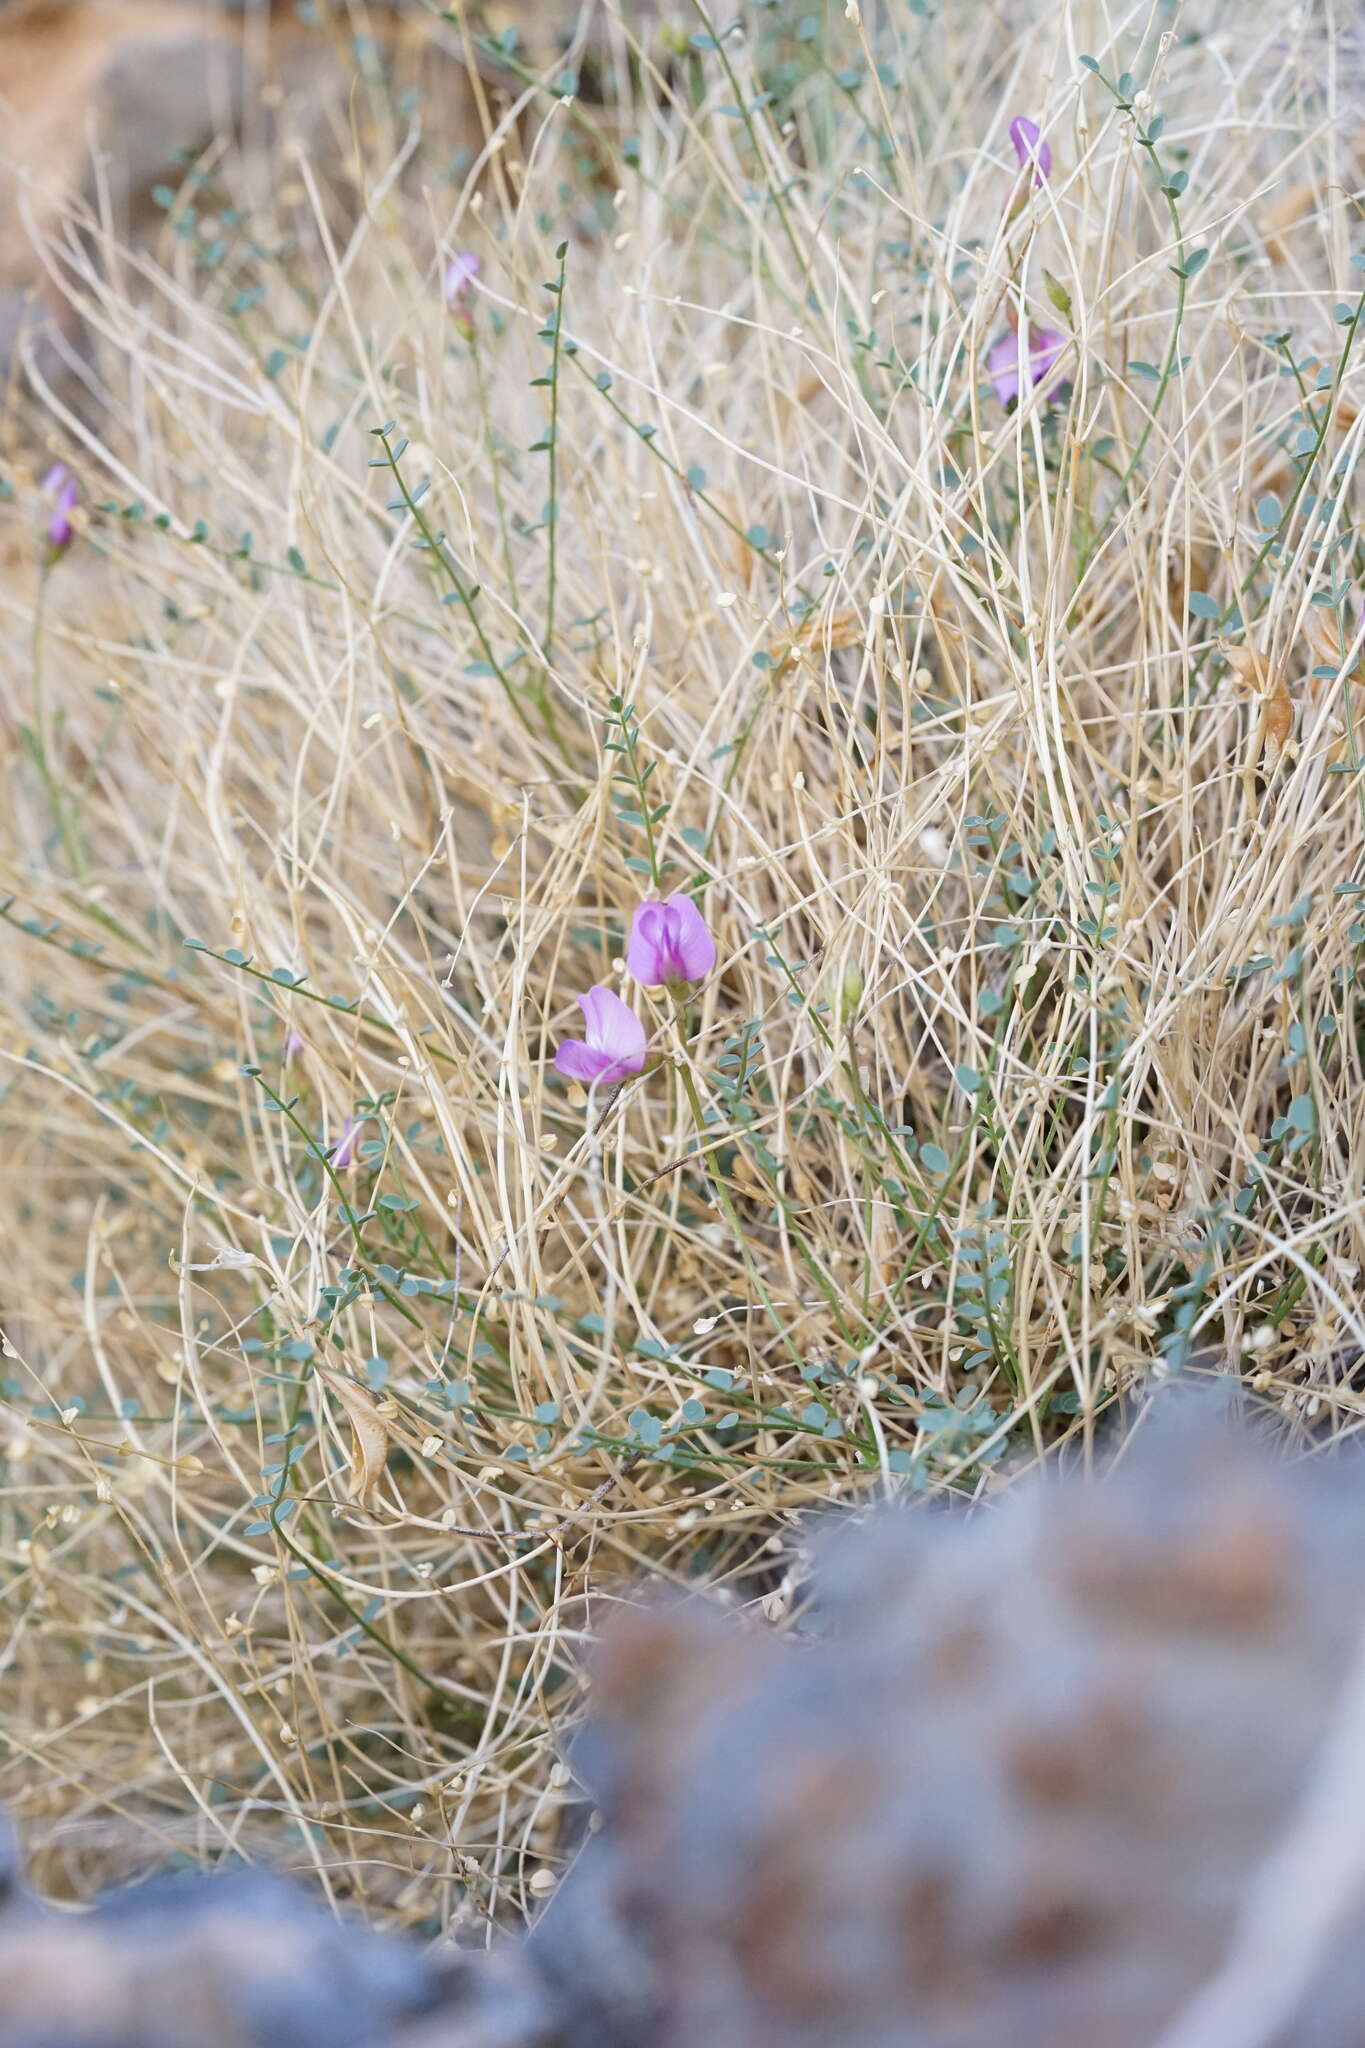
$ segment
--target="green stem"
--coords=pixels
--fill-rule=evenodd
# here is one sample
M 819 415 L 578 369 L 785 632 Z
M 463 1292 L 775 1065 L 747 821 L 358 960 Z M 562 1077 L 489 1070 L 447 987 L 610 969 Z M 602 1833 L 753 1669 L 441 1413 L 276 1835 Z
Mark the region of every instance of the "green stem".
M 1162 192 L 1170 217 L 1176 251 L 1177 300 L 1171 335 L 1148 416 L 1128 464 L 1122 474 L 1114 496 L 1092 534 L 1076 575 L 1078 581 L 1090 564 L 1100 542 L 1121 506 L 1125 503 L 1155 427 L 1158 414 L 1178 363 L 1180 339 L 1186 309 L 1188 276 L 1183 227 L 1176 201 L 1178 194 L 1160 160 L 1152 131 L 1137 131 L 1137 145 L 1146 150 L 1160 179 Z M 1132 104 L 1118 86 L 1096 70 L 1101 83 L 1111 92 L 1122 112 L 1132 113 Z
M 368 1268 L 369 1255 L 361 1234 L 360 1223 L 332 1164 L 331 1158 L 293 1111 L 292 1101 L 287 1101 L 279 1095 L 256 1069 L 244 1070 L 274 1107 L 289 1122 L 332 1184 L 343 1219 L 350 1231 L 360 1263 Z M 375 1290 L 415 1328 L 423 1329 L 420 1318 L 385 1283 L 380 1282 Z
M 50 559 L 43 567 L 34 615 L 31 654 L 33 689 L 33 726 L 28 732 L 28 751 L 42 782 L 52 819 L 74 875 L 81 878 L 85 867 L 83 851 L 69 816 L 60 783 L 51 766 L 47 729 L 48 722 L 43 679 L 42 641 Z
M 399 467 L 406 440 L 394 448 L 391 439 L 393 423 L 372 431 L 385 452 L 373 466 L 389 468 L 400 495 L 388 509 L 407 511 L 417 527 L 422 548 L 430 555 L 451 586 L 453 599 L 462 605 L 472 625 L 485 662 L 499 682 L 518 721 L 532 740 L 540 738 L 516 687 L 497 658 L 477 608 L 478 586 L 468 586 L 448 553 L 444 533 L 435 533 L 420 504 L 420 493 L 411 493 Z M 531 693 L 544 722 L 545 730 L 567 767 L 574 766 L 555 725 L 542 691 L 538 689 Z
M 564 294 L 568 243 L 563 241 L 556 251 L 560 267 L 554 288 L 555 302 L 550 380 L 550 425 L 548 437 L 548 480 L 549 498 L 546 516 L 548 557 L 546 603 L 546 624 L 543 639 L 543 654 L 546 668 L 551 667 L 555 632 L 558 567 L 557 533 L 558 527 L 557 484 L 558 461 L 559 373 L 561 356 Z
M 771 1324 L 798 1368 L 804 1362 L 779 1314 L 775 1303 L 751 1255 L 743 1225 L 730 1194 L 719 1175 L 703 1167 L 717 1203 L 734 1233 L 736 1244 L 750 1279 L 768 1315 Z M 702 1159 L 709 1139 L 704 1110 L 686 1047 L 686 1014 L 684 1000 L 674 997 L 674 1008 L 681 1046 L 680 1056 L 676 1068 L 690 1108 L 697 1137 L 703 1149 L 697 1156 Z

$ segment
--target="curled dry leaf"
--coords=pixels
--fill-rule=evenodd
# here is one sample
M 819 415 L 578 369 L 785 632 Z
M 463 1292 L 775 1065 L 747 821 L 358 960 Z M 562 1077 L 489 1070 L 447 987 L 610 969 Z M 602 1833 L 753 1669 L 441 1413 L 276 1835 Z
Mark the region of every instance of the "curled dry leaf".
M 745 537 L 746 529 L 742 508 L 724 492 L 712 485 L 708 492 L 709 498 L 729 523 L 730 531 L 728 543 L 733 570 L 741 589 L 748 589 L 755 570 L 757 556 L 753 545 Z
M 1305 624 L 1305 635 L 1311 660 L 1315 666 L 1330 666 L 1340 668 L 1343 652 L 1335 618 L 1314 606 L 1309 612 Z
M 863 626 L 859 613 L 851 607 L 828 617 L 822 614 L 814 614 L 804 622 L 793 637 L 792 647 L 827 647 L 834 652 L 858 644 L 863 636 Z
M 349 1489 L 351 1499 L 359 1504 L 364 1502 L 383 1473 L 389 1441 L 388 1423 L 371 1395 L 355 1381 L 319 1368 L 319 1376 L 344 1409 L 352 1428 L 352 1444 Z
M 1260 698 L 1267 694 L 1267 665 L 1263 656 L 1254 649 L 1234 646 L 1221 641 L 1219 648 L 1237 682 L 1244 688 Z
M 775 671 L 780 671 L 806 652 L 834 653 L 861 644 L 865 629 L 861 616 L 851 607 L 832 615 L 818 613 L 805 620 L 792 636 L 771 651 Z
M 1289 740 L 1293 724 L 1293 708 L 1286 677 L 1282 669 L 1271 664 L 1265 656 L 1255 649 L 1220 643 L 1220 649 L 1237 681 L 1257 697 L 1261 706 L 1261 737 L 1263 754 L 1271 766 L 1277 765 Z
M 1189 591 L 1210 588 L 1222 560 L 1220 550 L 1212 540 L 1195 538 L 1169 550 L 1166 559 L 1166 577 L 1167 601 L 1173 617 L 1179 621 L 1187 617 Z
M 898 1222 L 894 1205 L 887 1201 L 875 1203 L 872 1218 L 872 1257 L 877 1280 L 884 1290 L 893 1286 L 905 1260 L 905 1234 Z
M 1264 215 L 1262 225 L 1267 253 L 1273 262 L 1280 264 L 1288 259 L 1290 240 L 1287 231 L 1297 226 L 1316 205 L 1319 190 L 1313 181 L 1302 181 L 1287 187 L 1270 206 Z
M 1337 423 L 1344 427 L 1352 426 L 1359 416 L 1359 406 L 1343 391 L 1339 391 L 1335 399 L 1334 411 Z M 1316 379 L 1325 367 L 1335 378 L 1337 365 L 1315 355 L 1306 359 L 1300 367 L 1304 376 Z M 1330 396 L 1330 388 L 1316 395 L 1318 403 Z
M 1310 673 L 1305 686 L 1311 700 L 1321 702 L 1327 696 L 1338 701 L 1326 724 L 1325 764 L 1333 767 L 1345 759 L 1357 760 L 1361 741 L 1360 715 L 1348 701 L 1342 701 L 1339 681 Z M 1340 625 L 1335 615 L 1315 606 L 1307 618 L 1305 630 L 1309 653 L 1314 669 L 1341 671 L 1347 655 L 1347 646 L 1343 644 Z M 1365 653 L 1344 674 L 1343 681 L 1365 688 Z
M 1340 669 L 1347 653 L 1335 615 L 1313 606 L 1306 623 L 1306 636 L 1314 665 Z M 1352 669 L 1347 672 L 1347 679 L 1358 685 L 1365 685 L 1365 654 L 1361 655 Z
M 778 409 L 785 419 L 795 410 L 809 405 L 827 389 L 825 379 L 816 372 L 809 372 L 801 379 L 793 390 L 780 392 L 777 396 Z
M 1280 760 L 1292 730 L 1293 720 L 1292 704 L 1287 685 L 1282 673 L 1275 671 L 1271 692 L 1262 702 L 1261 734 L 1264 755 L 1273 767 Z

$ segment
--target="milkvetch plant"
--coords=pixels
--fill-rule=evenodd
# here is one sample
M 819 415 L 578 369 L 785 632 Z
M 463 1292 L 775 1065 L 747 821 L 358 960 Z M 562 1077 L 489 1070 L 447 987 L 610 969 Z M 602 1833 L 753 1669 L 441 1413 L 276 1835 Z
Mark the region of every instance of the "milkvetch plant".
M 10 798 L 0 842 L 0 1215 L 6 1239 L 0 1553 L 16 1616 L 5 1727 L 52 1889 L 83 1894 L 131 1827 L 205 1853 L 276 1845 L 343 1878 L 363 1906 L 464 1944 L 521 1912 L 570 1854 L 550 1765 L 601 1594 L 644 1571 L 767 1598 L 787 1532 L 808 1509 L 902 1489 L 976 1497 L 1057 1451 L 1087 1457 L 1123 1392 L 1214 1347 L 1315 1440 L 1349 1428 L 1365 1117 L 1365 824 L 1359 669 L 1362 502 L 1359 238 L 1339 202 L 1349 151 L 1322 108 L 1322 9 L 1290 36 L 1266 0 L 1222 43 L 1128 35 L 1075 62 L 1082 9 L 881 8 L 697 4 L 668 52 L 639 14 L 628 76 L 588 42 L 580 82 L 504 37 L 480 38 L 475 133 L 436 140 L 462 92 L 386 100 L 343 48 L 352 158 L 326 178 L 285 159 L 260 181 L 205 159 L 167 194 L 162 242 L 79 280 L 98 382 L 50 424 L 16 386 L 0 461 Z M 40 498 L 15 435 L 77 456 Z M 48 274 L 77 279 L 78 220 Z M 184 1785 L 209 1788 L 186 1832 Z

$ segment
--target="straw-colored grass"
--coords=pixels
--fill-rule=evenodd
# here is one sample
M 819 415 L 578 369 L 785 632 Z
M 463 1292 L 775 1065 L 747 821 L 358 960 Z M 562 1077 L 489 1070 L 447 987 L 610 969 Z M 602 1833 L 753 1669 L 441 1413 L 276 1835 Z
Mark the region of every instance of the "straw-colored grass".
M 51 253 L 95 332 L 100 401 L 34 400 L 25 424 L 80 475 L 85 501 L 75 545 L 46 567 L 36 445 L 4 471 L 4 1004 L 0 1051 L 4 1224 L 3 1745 L 0 1781 L 54 1886 L 80 1892 L 131 1861 L 274 1850 L 391 1916 L 466 1927 L 522 1909 L 560 1866 L 564 1776 L 551 1768 L 593 1616 L 642 1567 L 784 1610 L 783 1529 L 818 1502 L 999 1484 L 1063 1440 L 1086 1445 L 1118 1389 L 1212 1346 L 1320 1428 L 1354 1429 L 1364 1207 L 1358 965 L 1365 940 L 1359 532 L 1362 66 L 1313 9 L 1051 6 L 784 5 L 648 30 L 612 105 L 578 104 L 508 70 L 517 103 L 464 168 L 386 115 L 340 209 L 292 158 L 242 230 L 223 218 L 225 169 L 181 189 L 158 247 L 117 265 Z M 630 912 L 658 889 L 694 891 L 719 941 L 720 967 L 681 1009 L 620 978 Z M 647 1017 L 658 1062 L 613 1099 L 584 1100 L 549 1064 L 590 982 L 622 987 Z M 1066 333 L 1055 379 L 1006 413 L 984 363 L 1012 316 Z M 1016 112 L 1042 122 L 1054 166 L 1030 194 L 1005 131 Z M 468 336 L 442 302 L 443 264 L 466 248 L 481 258 Z M 621 8 L 598 66 L 627 57 L 633 9 Z M 360 1118 L 353 1168 L 323 1155 Z

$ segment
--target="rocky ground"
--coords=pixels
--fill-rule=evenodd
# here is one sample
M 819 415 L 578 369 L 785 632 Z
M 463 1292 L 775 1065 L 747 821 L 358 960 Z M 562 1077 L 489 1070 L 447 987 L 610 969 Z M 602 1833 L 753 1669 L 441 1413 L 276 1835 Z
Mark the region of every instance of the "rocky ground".
M 1215 1402 L 1167 1401 L 1103 1482 L 1034 1483 L 994 1512 L 886 1514 L 827 1532 L 794 1639 L 743 1626 L 706 1603 L 645 1606 L 620 1618 L 599 1657 L 593 1716 L 575 1748 L 576 1773 L 597 1807 L 596 1832 L 529 1938 L 487 1955 L 434 1955 L 339 1924 L 319 1903 L 265 1875 L 155 1882 L 75 1919 L 37 1906 L 16 1885 L 0 1928 L 0 2044 L 18 2048 L 188 2048 L 188 2043 L 411 2044 L 411 2048 L 638 2048 L 705 2042 L 712 2048 L 1082 2048 L 1251 2048 L 1254 2043 L 1350 2048 L 1365 2027 L 1360 1884 L 1365 1502 L 1358 1455 L 1292 1465 Z
M 163 219 L 151 197 L 158 187 L 234 139 L 263 144 L 271 127 L 304 138 L 324 161 L 329 130 L 345 131 L 357 73 L 379 66 L 396 89 L 435 77 L 442 120 L 473 141 L 479 134 L 478 37 L 513 32 L 529 66 L 543 64 L 602 19 L 566 0 L 504 0 L 445 12 L 401 4 L 355 13 L 326 4 L 299 8 L 238 0 L 0 0 L 0 374 L 19 374 L 25 341 L 42 375 L 54 376 L 80 343 L 78 323 L 55 277 L 51 239 L 75 233 L 126 244 Z M 648 3 L 632 10 L 642 22 L 655 12 Z

